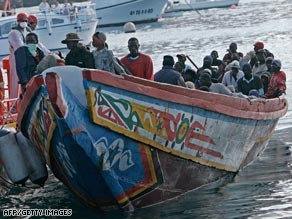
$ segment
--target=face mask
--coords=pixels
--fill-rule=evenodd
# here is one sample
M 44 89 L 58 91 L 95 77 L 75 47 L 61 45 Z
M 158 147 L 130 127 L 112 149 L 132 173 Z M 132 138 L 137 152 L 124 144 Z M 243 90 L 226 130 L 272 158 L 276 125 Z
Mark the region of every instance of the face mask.
M 26 45 L 30 53 L 34 56 L 36 55 L 36 52 L 37 44 L 28 44 Z
M 20 22 L 19 25 L 21 28 L 26 28 L 28 26 L 27 23 L 28 22 Z

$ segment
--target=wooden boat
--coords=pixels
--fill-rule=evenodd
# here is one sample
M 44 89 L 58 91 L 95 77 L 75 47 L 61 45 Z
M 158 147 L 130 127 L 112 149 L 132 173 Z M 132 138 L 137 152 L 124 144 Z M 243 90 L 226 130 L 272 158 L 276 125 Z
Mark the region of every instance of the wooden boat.
M 50 68 L 40 76 L 34 78 L 30 81 L 19 105 L 18 124 L 23 134 L 31 139 L 43 153 L 54 174 L 80 198 L 91 206 L 101 209 L 117 206 L 124 210 L 131 210 L 161 203 L 200 187 L 234 175 L 242 168 L 254 160 L 266 146 L 280 117 L 286 113 L 288 105 L 284 96 L 273 99 L 244 99 L 163 84 L 126 75 L 114 75 L 103 71 L 82 69 L 71 66 Z
M 178 0 L 172 0 L 167 6 L 164 12 L 165 14 L 169 13 L 183 11 L 199 10 L 215 8 L 222 8 L 229 7 L 233 5 L 238 5 L 239 1 L 240 0 L 182 0 L 176 1 Z

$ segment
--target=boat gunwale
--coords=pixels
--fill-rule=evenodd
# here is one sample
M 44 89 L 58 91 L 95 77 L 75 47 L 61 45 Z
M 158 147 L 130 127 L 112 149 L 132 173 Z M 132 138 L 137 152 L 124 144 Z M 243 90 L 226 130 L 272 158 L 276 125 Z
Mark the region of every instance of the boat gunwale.
M 253 99 L 249 99 L 223 95 L 221 94 L 206 92 L 198 90 L 192 90 L 183 87 L 156 82 L 128 75 L 117 75 L 111 74 L 105 71 L 93 69 L 83 69 L 83 77 L 88 80 L 104 84 L 109 86 L 152 97 L 162 100 L 185 105 L 196 107 L 230 116 L 244 119 L 263 120 L 279 119 L 281 117 L 288 111 L 288 103 L 284 95 L 277 98 L 269 99 L 259 98 Z

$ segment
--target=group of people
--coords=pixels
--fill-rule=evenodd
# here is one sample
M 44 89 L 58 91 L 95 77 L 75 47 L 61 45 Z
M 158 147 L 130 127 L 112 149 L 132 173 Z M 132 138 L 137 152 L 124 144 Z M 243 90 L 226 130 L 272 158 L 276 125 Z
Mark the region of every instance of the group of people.
M 286 76 L 285 72 L 281 70 L 282 66 L 280 59 L 275 59 L 273 54 L 269 50 L 265 49 L 263 42 L 256 42 L 252 51 L 248 52 L 245 56 L 243 53 L 237 51 L 237 44 L 232 42 L 222 60 L 220 59 L 216 50 L 211 51 L 211 53 L 203 58 L 203 65 L 199 68 L 195 66 L 198 69 L 192 69 L 185 64 L 186 58 L 184 54 L 177 54 L 178 62 L 174 64 L 173 56 L 164 56 L 163 66 L 162 70 L 155 74 L 155 80 L 161 82 L 184 86 L 191 88 L 190 84 L 193 83 L 195 88 L 200 90 L 224 94 L 226 95 L 242 97 L 250 96 L 254 97 L 271 98 L 277 97 L 286 92 Z M 184 79 L 184 84 L 182 79 Z
M 68 2 L 68 0 L 64 0 L 64 4 L 62 5 L 56 0 L 48 2 L 46 1 L 48 0 L 42 0 L 42 1 L 39 6 L 39 11 L 47 13 L 53 11 L 54 13 L 61 14 L 70 15 L 68 14 L 73 14 L 75 10 L 75 6 L 73 6 L 73 2 L 72 1 Z
M 17 25 L 9 32 L 8 37 L 9 46 L 10 54 L 9 58 L 10 68 L 9 93 L 10 98 L 18 98 L 18 84 L 19 82 L 24 92 L 27 83 L 33 76 L 41 72 L 44 68 L 44 63 L 53 58 L 57 62 L 46 67 L 50 67 L 57 64 L 58 61 L 59 65 L 65 64 L 62 58 L 48 50 L 43 44 L 39 41 L 38 36 L 34 31 L 36 28 L 38 23 L 38 19 L 34 14 L 29 15 L 25 13 L 19 13 L 17 16 Z
M 208 55 L 203 58 L 203 64 L 199 68 L 193 63 L 196 69 L 185 63 L 188 57 L 184 54 L 177 54 L 177 63 L 172 56 L 168 55 L 164 56 L 162 63 L 162 69 L 155 73 L 152 60 L 150 56 L 140 51 L 140 44 L 138 39 L 133 37 L 128 40 L 128 47 L 129 53 L 120 59 L 116 57 L 106 42 L 107 38 L 105 33 L 100 31 L 93 33 L 92 40 L 93 51 L 90 51 L 90 47 L 83 45 L 77 33 L 68 33 L 62 43 L 67 45 L 69 51 L 64 60 L 62 57 L 50 52 L 39 40 L 37 35 L 33 31 L 36 27 L 38 21 L 34 15 L 28 15 L 24 13 L 17 14 L 18 25 L 11 31 L 8 37 L 11 52 L 10 63 L 16 67 L 16 72 L 23 91 L 25 90 L 26 83 L 36 74 L 40 73 L 47 68 L 56 65 L 74 65 L 83 68 L 99 69 L 116 74 L 129 74 L 138 77 L 159 82 L 212 92 L 220 93 L 233 96 L 253 96 L 267 98 L 273 98 L 279 96 L 286 91 L 286 76 L 285 72 L 281 70 L 282 66 L 280 60 L 274 59 L 274 55 L 264 47 L 264 42 L 255 42 L 253 51 L 248 52 L 244 57 L 243 53 L 237 51 L 237 44 L 233 42 L 230 44 L 228 49 L 222 60 L 219 59 L 218 53 L 215 49 Z

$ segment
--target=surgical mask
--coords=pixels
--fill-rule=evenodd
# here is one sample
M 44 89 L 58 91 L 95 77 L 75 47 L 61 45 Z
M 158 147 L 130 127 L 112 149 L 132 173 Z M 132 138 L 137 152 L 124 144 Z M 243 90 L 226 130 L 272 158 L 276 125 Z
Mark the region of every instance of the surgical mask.
M 37 44 L 28 44 L 26 45 L 30 53 L 34 56 L 36 56 L 36 54 Z
M 19 25 L 21 28 L 26 28 L 28 26 L 27 22 L 20 22 Z

